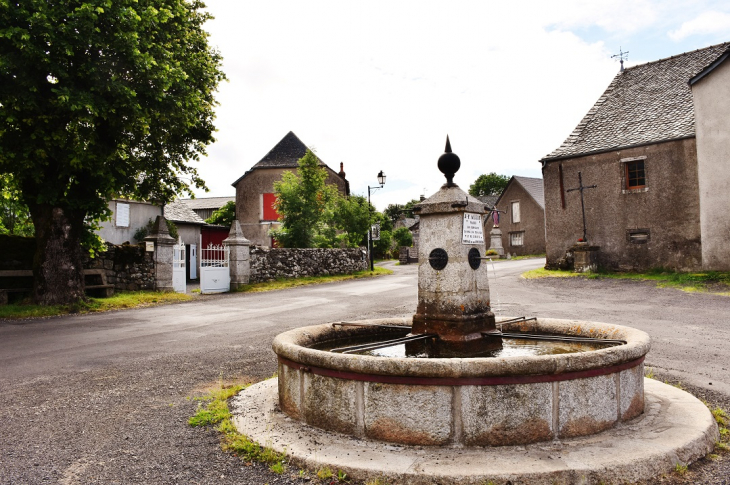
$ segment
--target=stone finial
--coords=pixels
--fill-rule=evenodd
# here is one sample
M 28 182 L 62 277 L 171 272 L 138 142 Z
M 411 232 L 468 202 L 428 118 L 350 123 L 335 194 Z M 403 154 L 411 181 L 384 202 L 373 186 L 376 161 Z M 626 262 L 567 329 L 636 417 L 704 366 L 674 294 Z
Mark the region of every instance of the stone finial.
M 160 236 L 169 235 L 169 231 L 166 220 L 164 216 L 158 215 L 153 225 L 150 235 L 153 236 L 159 235 Z
M 225 244 L 243 244 L 250 245 L 250 241 L 245 237 L 242 231 L 240 223 L 238 220 L 234 220 L 232 224 L 229 232 L 229 236 L 222 242 Z
M 447 182 L 445 187 L 452 187 L 457 185 L 453 183 L 453 177 L 460 167 L 460 158 L 454 153 L 452 151 L 448 134 L 447 136 L 445 153 L 440 156 L 438 160 L 438 169 L 445 175 Z

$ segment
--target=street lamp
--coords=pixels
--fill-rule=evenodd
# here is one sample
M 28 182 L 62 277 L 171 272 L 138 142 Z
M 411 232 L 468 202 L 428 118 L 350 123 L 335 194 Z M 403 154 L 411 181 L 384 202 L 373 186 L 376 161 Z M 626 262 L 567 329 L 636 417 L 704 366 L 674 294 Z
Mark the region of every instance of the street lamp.
M 386 176 L 381 169 L 377 176 L 378 183 L 381 185 L 373 187 L 368 186 L 368 204 L 369 210 L 371 210 L 370 199 L 371 190 L 374 191 L 383 188 L 386 180 Z M 370 258 L 370 270 L 374 272 L 374 256 L 373 251 L 372 228 L 372 222 L 368 234 L 368 250 Z

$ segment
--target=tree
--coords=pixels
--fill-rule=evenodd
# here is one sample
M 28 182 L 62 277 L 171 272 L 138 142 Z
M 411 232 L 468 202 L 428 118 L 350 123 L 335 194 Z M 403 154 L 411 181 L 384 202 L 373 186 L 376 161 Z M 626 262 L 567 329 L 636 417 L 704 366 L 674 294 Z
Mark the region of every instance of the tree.
M 107 200 L 120 196 L 160 202 L 171 201 L 178 193 L 191 191 L 190 185 L 204 189 L 204 183 L 189 163 L 197 160 L 213 140 L 214 92 L 223 78 L 220 55 L 210 47 L 202 24 L 210 18 L 199 0 L 25 0 L 0 3 L 0 174 L 11 174 L 20 191 L 21 202 L 28 206 L 35 229 L 37 248 L 34 264 L 34 299 L 41 304 L 70 303 L 84 297 L 81 241 L 87 240 L 93 221 L 109 216 Z
M 413 237 L 411 231 L 405 227 L 401 227 L 393 231 L 393 237 L 396 243 L 397 247 L 404 246 L 411 247 L 413 244 Z
M 297 174 L 289 171 L 284 172 L 281 180 L 274 183 L 274 190 L 276 197 L 275 209 L 280 216 L 281 228 L 270 231 L 272 235 L 282 247 L 299 248 L 315 247 L 315 237 L 321 232 L 327 219 L 332 220 L 334 216 L 327 213 L 334 212 L 334 203 L 338 194 L 337 188 L 333 185 L 326 185 L 327 174 L 325 169 L 319 166 L 319 159 L 308 149 L 306 153 L 298 162 Z
M 14 185 L 12 177 L 8 174 L 4 175 L 0 174 L 0 234 L 5 234 L 32 237 L 34 234 L 34 229 L 27 206 L 20 201 L 17 189 Z
M 396 204 L 389 204 L 383 212 L 392 222 L 396 222 L 403 213 L 408 217 L 413 217 L 413 213 L 412 211 L 413 207 L 421 202 L 419 199 L 413 199 L 404 205 Z
M 342 231 L 341 238 L 345 246 L 352 247 L 356 247 L 366 245 L 367 235 L 370 228 L 373 211 L 367 201 L 366 197 L 358 195 L 352 195 L 349 197 L 339 197 L 337 204 L 337 223 L 338 229 Z
M 496 196 L 500 195 L 509 182 L 510 177 L 491 172 L 492 173 L 480 175 L 470 187 L 468 193 L 473 196 Z
M 206 223 L 219 225 L 226 226 L 230 227 L 235 219 L 235 210 L 236 208 L 235 201 L 229 201 L 224 205 L 220 208 L 212 213 L 211 217 L 205 220 Z

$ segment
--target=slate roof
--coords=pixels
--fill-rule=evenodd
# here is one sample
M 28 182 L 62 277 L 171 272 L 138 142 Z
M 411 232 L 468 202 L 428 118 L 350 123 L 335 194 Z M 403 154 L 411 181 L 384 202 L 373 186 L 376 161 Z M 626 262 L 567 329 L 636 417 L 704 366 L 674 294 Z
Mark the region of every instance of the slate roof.
M 689 81 L 724 53 L 730 47 L 730 43 L 724 43 L 625 69 L 622 73 L 617 74 L 604 93 L 561 146 L 540 161 L 544 162 L 643 144 L 695 136 L 693 101 Z
M 186 201 L 181 200 L 177 200 L 164 206 L 164 217 L 168 220 L 175 222 L 195 224 L 206 225 L 205 221 L 199 216 L 187 205 Z
M 517 176 L 512 176 L 540 206 L 543 210 L 545 208 L 543 178 L 536 178 Z
M 493 208 L 496 204 L 496 203 L 499 198 L 499 196 L 477 196 L 476 198 L 487 205 L 491 208 Z
M 291 130 L 287 135 L 272 148 L 260 161 L 255 164 L 231 185 L 235 185 L 242 179 L 254 170 L 261 168 L 298 168 L 298 160 L 305 155 L 308 148 Z M 331 170 L 321 159 L 315 155 L 320 165 Z
M 395 222 L 394 227 L 396 229 L 402 227 L 408 228 L 409 229 L 413 226 L 418 222 L 418 219 L 414 218 L 406 217 L 402 217 L 404 218 L 400 218 Z
M 218 209 L 227 203 L 231 201 L 235 201 L 235 196 L 228 197 L 210 197 L 190 199 L 179 199 L 182 201 L 192 210 L 201 209 Z

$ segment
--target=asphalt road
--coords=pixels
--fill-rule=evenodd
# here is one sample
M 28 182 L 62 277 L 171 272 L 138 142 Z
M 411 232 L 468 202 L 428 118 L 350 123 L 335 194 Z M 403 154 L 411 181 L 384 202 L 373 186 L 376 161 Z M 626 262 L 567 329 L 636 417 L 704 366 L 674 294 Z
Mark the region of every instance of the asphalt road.
M 188 427 L 187 422 L 198 404 L 189 398 L 220 381 L 264 379 L 277 370 L 270 344 L 276 334 L 294 327 L 341 320 L 411 315 L 415 311 L 417 267 L 396 265 L 392 276 L 255 294 L 238 294 L 203 297 L 189 303 L 109 313 L 0 323 L 0 483 L 272 483 L 304 483 L 285 475 L 275 475 L 261 465 L 245 463 L 220 451 L 216 431 Z M 651 284 L 628 281 L 567 279 L 525 280 L 518 277 L 523 271 L 543 265 L 543 259 L 493 263 L 491 283 L 493 309 L 500 315 L 587 319 L 630 325 L 649 332 L 654 345 L 645 363 L 661 375 L 672 376 L 721 401 L 730 402 L 730 298 L 655 288 Z

